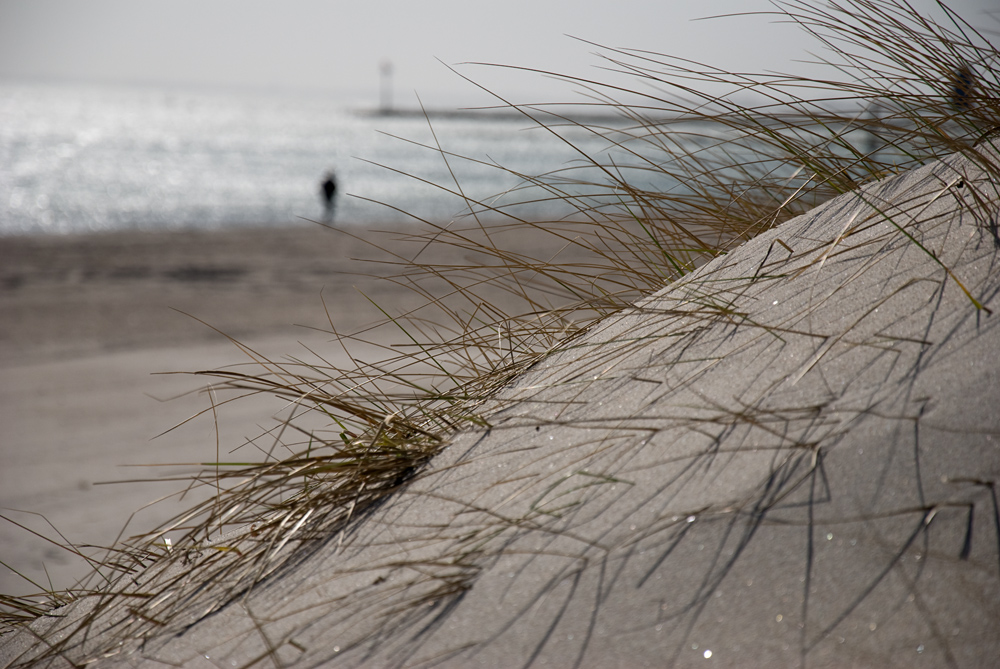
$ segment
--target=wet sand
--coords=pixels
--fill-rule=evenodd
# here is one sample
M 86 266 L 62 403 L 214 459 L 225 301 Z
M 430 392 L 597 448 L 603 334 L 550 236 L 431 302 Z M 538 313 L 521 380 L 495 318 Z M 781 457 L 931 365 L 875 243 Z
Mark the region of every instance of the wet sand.
M 0 362 L 6 364 L 70 358 L 82 355 L 219 340 L 218 335 L 194 319 L 199 318 L 235 337 L 284 331 L 293 324 L 328 328 L 319 293 L 336 299 L 334 318 L 346 328 L 357 322 L 355 315 L 366 300 L 350 287 L 365 282 L 354 274 L 364 265 L 350 260 L 369 252 L 360 241 L 316 225 L 266 229 L 257 228 L 202 232 L 127 232 L 92 235 L 0 238 L 0 307 L 4 316 L 0 326 Z M 379 291 L 384 282 L 375 282 L 366 289 Z

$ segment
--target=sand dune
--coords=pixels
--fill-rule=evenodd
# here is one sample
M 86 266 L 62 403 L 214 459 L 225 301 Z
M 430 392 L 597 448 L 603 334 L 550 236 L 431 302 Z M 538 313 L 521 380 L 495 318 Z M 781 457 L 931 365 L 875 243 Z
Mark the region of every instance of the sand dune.
M 488 428 L 464 431 L 403 491 L 361 520 L 346 540 L 302 543 L 286 568 L 233 602 L 222 597 L 233 584 L 202 582 L 179 571 L 151 569 L 134 582 L 146 592 L 169 580 L 180 613 L 167 624 L 150 622 L 162 609 L 111 607 L 67 654 L 111 652 L 136 665 L 244 666 L 258 660 L 291 666 L 524 666 L 534 663 L 555 666 L 990 666 L 1000 652 L 1000 537 L 995 482 L 1000 474 L 1000 388 L 994 355 L 1000 346 L 998 312 L 997 237 L 972 204 L 970 190 L 991 187 L 982 171 L 958 157 L 844 195 L 753 240 L 603 323 L 525 372 L 491 401 Z M 51 640 L 75 624 L 72 610 L 68 619 L 41 619 L 33 629 Z M 3 647 L 9 661 L 34 644 L 25 633 Z M 228 548 L 253 539 L 249 533 L 225 539 Z

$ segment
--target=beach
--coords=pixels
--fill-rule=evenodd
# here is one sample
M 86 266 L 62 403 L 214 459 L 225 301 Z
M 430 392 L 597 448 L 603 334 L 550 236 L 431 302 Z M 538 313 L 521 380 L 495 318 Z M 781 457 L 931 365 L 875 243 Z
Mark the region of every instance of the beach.
M 356 455 L 290 461 L 295 488 L 304 465 L 323 470 L 322 492 L 354 483 L 346 532 L 341 507 L 281 488 L 288 509 L 204 542 L 160 544 L 148 566 L 114 582 L 120 598 L 94 594 L 39 620 L 0 647 L 0 662 L 31 663 L 57 639 L 58 659 L 94 657 L 142 666 L 247 666 L 267 657 L 277 666 L 513 665 L 592 666 L 817 666 L 984 666 L 997 655 L 998 547 L 995 484 L 998 474 L 997 374 L 990 354 L 1000 342 L 996 237 L 970 210 L 992 177 L 970 160 L 957 155 L 840 196 L 755 238 L 586 330 L 522 370 L 476 408 L 480 418 L 449 434 L 410 480 L 375 479 L 374 468 L 419 457 L 422 441 L 387 418 L 377 427 L 401 436 L 378 450 L 370 471 Z M 62 280 L 25 277 L 5 294 L 4 308 L 25 310 L 45 294 L 87 325 L 31 340 L 29 317 L 5 338 L 25 343 L 23 360 L 4 356 L 4 505 L 42 513 L 74 543 L 109 543 L 133 510 L 182 482 L 100 485 L 101 481 L 190 476 L 201 462 L 247 458 L 239 448 L 266 431 L 283 402 L 242 401 L 200 419 L 155 440 L 150 438 L 210 404 L 205 394 L 158 401 L 205 384 L 204 378 L 149 373 L 237 364 L 247 356 L 208 327 L 157 323 L 170 303 L 238 336 L 270 359 L 312 349 L 335 355 L 323 329 L 327 311 L 340 332 L 365 325 L 352 285 L 391 312 L 418 302 L 383 279 L 340 274 L 362 250 L 311 231 L 298 232 L 83 238 L 71 249 L 57 240 L 27 240 L 51 255 L 37 267 L 74 267 Z M 57 553 L 8 524 L 1 539 L 8 559 L 37 581 L 61 564 Z M 135 532 L 189 506 L 197 495 L 155 506 L 132 524 Z M 546 253 L 532 233 L 508 235 L 511 248 Z M 61 253 L 74 258 L 115 257 L 101 262 L 55 260 Z M 447 247 L 426 252 L 439 261 L 456 254 Z M 172 463 L 156 468 L 117 468 L 117 464 Z M 368 483 L 389 493 L 364 498 Z M 482 260 L 462 255 L 458 268 Z
M 5 84 L 0 155 L 0 307 L 0 667 L 181 667 L 743 667 L 992 667 L 1000 655 L 1000 276 L 1000 54 L 979 10 L 851 0 L 833 8 L 781 2 L 771 18 L 797 26 L 824 55 L 800 70 L 756 66 L 743 56 L 798 51 L 800 45 L 736 26 L 751 42 L 729 44 L 738 69 L 724 63 L 726 29 L 714 30 L 711 65 L 678 40 L 597 48 L 598 75 L 543 64 L 489 67 L 546 79 L 544 104 L 458 71 L 491 100 L 458 114 L 395 107 L 390 60 L 382 60 L 379 112 L 360 114 L 326 95 L 296 99 L 290 87 L 257 92 L 204 83 L 189 93 L 148 71 L 148 86 Z M 322 213 L 338 227 L 306 222 Z
M 373 268 L 351 260 L 371 254 L 362 242 L 314 224 L 272 228 L 244 228 L 213 231 L 127 232 L 0 238 L 0 505 L 4 516 L 52 540 L 82 545 L 108 546 L 118 538 L 131 514 L 159 497 L 184 488 L 176 479 L 199 470 L 195 463 L 216 461 L 216 423 L 211 414 L 157 437 L 194 414 L 211 408 L 204 378 L 166 372 L 189 372 L 248 362 L 248 358 L 222 332 L 275 359 L 304 353 L 303 344 L 323 353 L 333 362 L 347 362 L 329 331 L 331 319 L 340 333 L 354 331 L 379 316 L 365 296 L 390 308 L 398 306 L 400 290 L 390 282 L 356 275 Z M 65 588 L 87 573 L 87 564 L 65 550 L 5 520 L 0 525 L 1 561 L 45 587 Z M 232 446 L 267 422 L 275 404 L 247 399 L 218 411 L 219 442 Z M 148 530 L 194 503 L 196 494 L 155 505 L 134 517 L 122 536 Z M 0 573 L 0 593 L 25 594 L 38 589 L 5 568 Z M 162 483 L 114 483 L 139 479 L 165 479 Z M 172 466 L 138 467 L 133 465 L 165 463 Z

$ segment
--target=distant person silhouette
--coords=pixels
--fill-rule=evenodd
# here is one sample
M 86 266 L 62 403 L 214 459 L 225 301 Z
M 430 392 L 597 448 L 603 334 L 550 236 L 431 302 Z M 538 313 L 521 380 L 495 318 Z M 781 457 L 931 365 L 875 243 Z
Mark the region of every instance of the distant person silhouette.
M 325 210 L 325 220 L 332 220 L 335 206 L 335 199 L 337 186 L 335 174 L 331 171 L 328 171 L 321 185 L 321 194 L 323 199 Z
M 953 73 L 952 80 L 952 103 L 957 111 L 963 112 L 969 109 L 975 83 L 973 70 L 967 65 L 963 65 Z

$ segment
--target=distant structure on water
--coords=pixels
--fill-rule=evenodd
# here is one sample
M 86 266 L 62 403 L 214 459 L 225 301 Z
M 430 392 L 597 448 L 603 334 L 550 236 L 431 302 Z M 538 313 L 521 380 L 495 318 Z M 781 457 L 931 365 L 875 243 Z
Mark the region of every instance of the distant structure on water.
M 379 111 L 384 114 L 392 112 L 392 83 L 393 65 L 391 61 L 387 60 L 383 60 L 380 64 L 380 96 Z

